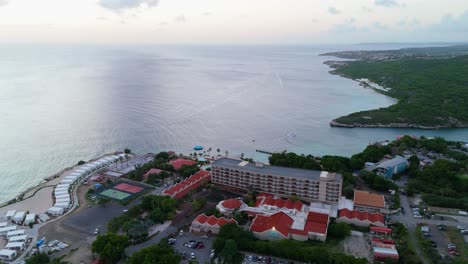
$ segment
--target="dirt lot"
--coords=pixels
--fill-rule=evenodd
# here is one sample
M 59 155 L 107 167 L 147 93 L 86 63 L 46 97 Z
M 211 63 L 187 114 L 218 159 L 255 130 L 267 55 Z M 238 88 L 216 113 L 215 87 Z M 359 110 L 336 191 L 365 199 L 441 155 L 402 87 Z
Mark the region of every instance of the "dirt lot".
M 86 208 L 86 193 L 90 186 L 79 186 L 78 192 L 79 202 L 81 206 L 73 212 L 66 216 L 41 228 L 39 231 L 39 238 L 45 237 L 47 241 L 55 240 L 56 239 L 64 242 L 70 245 L 70 247 L 55 254 L 54 257 L 59 257 L 67 254 L 73 252 L 69 259 L 69 256 L 65 257 L 65 260 L 69 260 L 71 263 L 92 263 L 92 255 L 89 248 L 95 237 L 77 229 L 71 227 L 65 224 L 65 221 L 71 217 L 79 213 Z M 80 250 L 75 251 L 78 247 Z
M 367 258 L 371 263 L 373 259 L 372 257 L 370 243 L 370 239 L 366 233 L 362 236 L 352 235 L 347 237 L 342 243 L 343 251 L 344 249 L 345 254 L 354 256 L 358 257 Z

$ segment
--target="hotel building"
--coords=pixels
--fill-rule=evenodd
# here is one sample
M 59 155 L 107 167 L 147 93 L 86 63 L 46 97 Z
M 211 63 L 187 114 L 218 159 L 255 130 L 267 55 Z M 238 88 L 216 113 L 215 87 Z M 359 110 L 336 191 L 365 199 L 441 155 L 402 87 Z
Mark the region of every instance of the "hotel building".
M 266 165 L 258 162 L 250 162 L 227 158 L 221 158 L 212 163 L 212 175 L 211 179 L 213 183 L 229 188 L 245 191 L 254 190 L 261 192 L 267 192 L 282 197 L 296 196 L 302 200 L 334 204 L 338 203 L 342 190 L 342 175 L 335 173 L 330 173 L 325 171 L 309 170 Z

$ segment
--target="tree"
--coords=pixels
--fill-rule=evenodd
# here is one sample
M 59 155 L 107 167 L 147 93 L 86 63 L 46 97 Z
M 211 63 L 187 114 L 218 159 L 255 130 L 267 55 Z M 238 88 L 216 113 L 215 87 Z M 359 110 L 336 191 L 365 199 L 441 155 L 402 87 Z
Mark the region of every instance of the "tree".
M 124 151 L 125 154 L 130 154 L 131 152 L 132 151 L 128 148 L 125 148 Z
M 81 160 L 76 164 L 78 165 L 82 165 L 86 163 L 85 161 Z
M 339 239 L 342 239 L 351 234 L 351 227 L 346 223 L 343 222 L 339 223 L 333 223 L 329 225 L 328 230 L 328 234 L 331 238 L 332 237 Z
M 28 259 L 26 260 L 26 264 L 46 264 L 50 262 L 48 255 L 45 253 L 39 253 L 41 254 L 36 254 L 32 256 Z
M 165 245 L 161 244 L 152 245 L 134 253 L 131 256 L 127 261 L 128 264 L 178 264 L 181 260 L 180 256 L 173 255 L 173 250 Z
M 218 156 L 221 155 L 219 154 L 221 150 L 218 148 L 217 149 Z
M 122 257 L 125 249 L 129 244 L 129 238 L 126 236 L 120 235 L 113 233 L 109 233 L 105 235 L 99 235 L 92 245 L 92 252 L 98 254 L 100 258 L 104 263 L 109 264 L 118 263 Z
M 229 239 L 225 241 L 224 246 L 222 250 L 219 255 L 224 258 L 225 263 L 233 263 L 238 253 L 237 245 L 235 241 L 233 239 Z

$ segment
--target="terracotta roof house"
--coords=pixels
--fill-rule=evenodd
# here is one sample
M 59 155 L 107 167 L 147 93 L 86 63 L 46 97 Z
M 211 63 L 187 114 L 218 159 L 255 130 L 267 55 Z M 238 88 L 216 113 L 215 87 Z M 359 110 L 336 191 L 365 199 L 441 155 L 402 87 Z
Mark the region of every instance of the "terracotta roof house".
M 365 191 L 355 190 L 354 193 L 354 209 L 364 211 L 375 212 L 388 213 L 388 209 L 386 209 L 385 203 L 385 199 L 384 195 L 372 193 Z
M 329 221 L 329 215 L 327 214 L 315 212 L 309 212 L 305 218 L 289 215 L 281 211 L 271 215 L 267 215 L 257 214 L 252 223 L 250 229 L 257 238 L 264 240 L 291 239 L 302 241 L 310 239 L 326 241 L 327 229 Z
M 214 234 L 218 234 L 221 227 L 228 223 L 233 223 L 237 224 L 237 221 L 233 219 L 227 219 L 223 217 L 218 218 L 214 216 L 206 216 L 205 214 L 201 214 L 194 219 L 190 227 L 190 232 L 202 232 Z
M 169 162 L 175 170 L 177 170 L 181 169 L 183 165 L 191 166 L 197 163 L 196 161 L 185 159 L 178 158 L 174 160 L 172 160 Z
M 216 206 L 217 210 L 221 212 L 223 214 L 227 216 L 231 216 L 233 212 L 242 208 L 244 208 L 247 206 L 242 200 L 236 199 L 227 199 L 229 200 L 224 200 L 219 202 Z
M 190 192 L 190 191 L 195 189 L 203 183 L 204 181 L 209 182 L 211 178 L 211 175 L 209 171 L 199 171 L 191 176 L 176 184 L 163 191 L 163 195 L 167 195 L 178 199 L 183 197 Z
M 149 175 L 154 174 L 158 174 L 162 172 L 167 172 L 171 174 L 173 173 L 168 171 L 158 169 L 156 168 L 152 168 L 146 172 L 143 176 L 143 180 L 145 181 L 147 180 Z
M 341 209 L 338 213 L 337 222 L 344 222 L 349 224 L 353 224 L 359 226 L 369 226 L 374 225 L 372 226 L 386 227 L 385 222 L 385 218 L 383 214 L 379 213 L 372 213 L 356 210 Z

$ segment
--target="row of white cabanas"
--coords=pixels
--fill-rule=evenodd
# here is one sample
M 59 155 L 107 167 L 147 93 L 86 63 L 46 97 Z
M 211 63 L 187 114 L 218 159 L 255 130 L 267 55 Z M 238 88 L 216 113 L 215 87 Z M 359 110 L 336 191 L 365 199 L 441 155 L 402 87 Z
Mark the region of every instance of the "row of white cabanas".
M 57 185 L 54 191 L 55 203 L 53 207 L 49 208 L 48 212 L 52 214 L 60 214 L 71 205 L 71 197 L 69 191 L 72 186 L 78 181 L 84 177 L 90 176 L 93 173 L 103 168 L 107 167 L 120 160 L 125 158 L 127 154 L 119 154 L 101 158 L 93 162 L 86 164 L 75 169 L 67 176 L 63 178 L 61 182 Z

